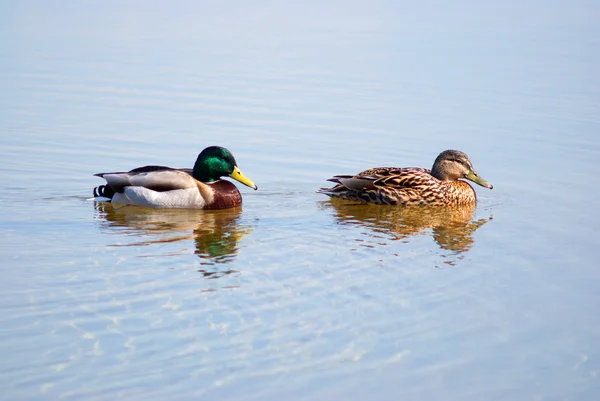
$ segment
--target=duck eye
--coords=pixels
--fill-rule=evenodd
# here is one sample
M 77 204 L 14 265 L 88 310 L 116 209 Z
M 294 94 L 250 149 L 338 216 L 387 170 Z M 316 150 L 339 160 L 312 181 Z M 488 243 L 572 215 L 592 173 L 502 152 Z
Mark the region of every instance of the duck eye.
M 465 167 L 470 170 L 472 170 L 472 167 L 469 162 L 468 162 L 464 160 L 457 160 L 457 162 Z

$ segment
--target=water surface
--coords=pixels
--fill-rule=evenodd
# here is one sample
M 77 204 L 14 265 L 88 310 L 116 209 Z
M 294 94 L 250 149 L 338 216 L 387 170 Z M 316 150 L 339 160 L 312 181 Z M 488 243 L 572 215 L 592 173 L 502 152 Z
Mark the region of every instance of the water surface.
M 600 391 L 598 231 L 600 102 L 597 6 L 594 2 L 513 2 L 486 5 L 475 2 L 306 2 L 296 5 L 263 1 L 181 2 L 171 5 L 154 2 L 46 2 L 31 0 L 0 5 L 0 81 L 5 95 L 0 100 L 0 253 L 4 274 L 0 302 L 0 392 L 7 399 L 212 399 L 267 400 L 293 399 L 446 400 L 595 400 Z M 242 187 L 243 207 L 224 211 L 120 209 L 90 199 L 93 187 L 103 182 L 92 174 L 150 164 L 189 167 L 204 147 L 215 143 L 231 149 L 244 173 L 261 188 L 256 192 Z M 478 187 L 477 208 L 416 210 L 335 203 L 314 192 L 333 174 L 348 174 L 377 166 L 429 166 L 440 151 L 449 147 L 466 151 L 478 172 L 495 186 L 493 191 Z

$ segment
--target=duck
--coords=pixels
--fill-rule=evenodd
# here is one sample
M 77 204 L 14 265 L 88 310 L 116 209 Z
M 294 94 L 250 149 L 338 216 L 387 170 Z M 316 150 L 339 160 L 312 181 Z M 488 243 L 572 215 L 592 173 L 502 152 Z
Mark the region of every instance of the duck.
M 257 186 L 241 172 L 233 155 L 228 149 L 218 146 L 209 146 L 199 154 L 193 168 L 172 168 L 164 166 L 150 165 L 136 168 L 127 172 L 119 172 L 99 173 L 93 175 L 106 180 L 106 184 L 94 188 L 93 193 L 95 198 L 101 197 L 109 199 L 113 205 L 131 205 L 162 208 L 223 209 L 239 206 L 242 202 L 242 197 L 237 187 L 231 181 L 220 179 L 227 176 L 257 191 Z
M 389 167 L 379 167 L 366 170 L 354 175 L 337 175 L 327 180 L 337 184 L 330 188 L 321 188 L 317 192 L 333 198 L 357 202 L 385 205 L 411 206 L 415 205 L 428 206 L 458 206 L 475 204 L 477 200 L 475 190 L 464 179 L 475 183 L 490 190 L 494 187 L 476 173 L 468 156 L 462 151 L 449 149 L 440 153 L 435 160 L 431 169 L 412 167 L 407 168 Z

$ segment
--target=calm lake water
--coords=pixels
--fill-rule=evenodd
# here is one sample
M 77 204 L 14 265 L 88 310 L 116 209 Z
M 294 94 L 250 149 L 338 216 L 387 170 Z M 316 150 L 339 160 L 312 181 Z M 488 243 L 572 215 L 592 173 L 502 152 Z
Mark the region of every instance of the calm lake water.
M 0 390 L 1 399 L 288 400 L 597 400 L 600 394 L 599 158 L 600 154 L 600 7 L 593 1 L 550 2 L 355 2 L 184 1 L 175 3 L 139 1 L 50 2 L 5 0 L 0 7 L 0 236 L 3 279 L 0 295 Z M 244 173 L 260 187 L 256 192 L 243 187 L 244 206 L 224 211 L 119 209 L 91 200 L 92 188 L 103 182 L 92 174 L 153 164 L 190 168 L 202 148 L 217 144 L 231 149 Z M 439 152 L 448 148 L 462 149 L 494 190 L 477 187 L 478 207 L 456 210 L 410 210 L 333 202 L 314 192 L 333 174 L 350 174 L 374 166 L 430 166 Z

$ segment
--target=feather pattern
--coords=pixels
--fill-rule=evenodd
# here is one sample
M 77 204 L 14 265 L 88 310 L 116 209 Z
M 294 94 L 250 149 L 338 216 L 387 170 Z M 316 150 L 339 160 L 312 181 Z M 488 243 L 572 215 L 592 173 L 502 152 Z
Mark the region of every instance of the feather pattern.
M 441 153 L 436 160 L 432 169 L 413 167 L 408 168 L 386 167 L 371 168 L 353 176 L 343 175 L 335 176 L 328 180 L 337 184 L 331 188 L 322 188 L 317 192 L 336 198 L 352 201 L 381 204 L 409 206 L 413 205 L 454 206 L 472 204 L 476 203 L 476 195 L 474 189 L 467 183 L 456 178 L 466 178 L 488 188 L 492 187 L 475 173 L 466 155 L 458 151 L 446 151 Z M 436 177 L 432 171 L 436 171 Z

